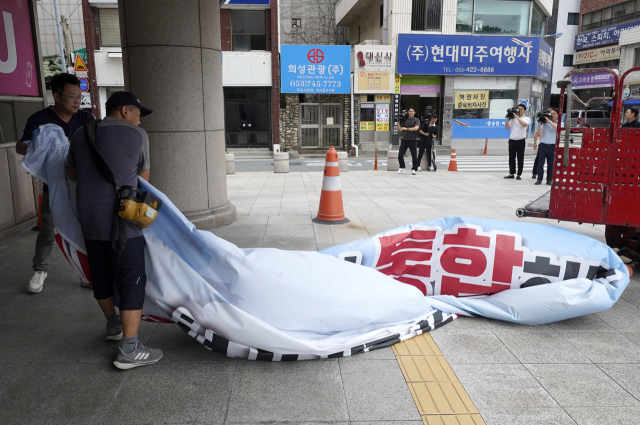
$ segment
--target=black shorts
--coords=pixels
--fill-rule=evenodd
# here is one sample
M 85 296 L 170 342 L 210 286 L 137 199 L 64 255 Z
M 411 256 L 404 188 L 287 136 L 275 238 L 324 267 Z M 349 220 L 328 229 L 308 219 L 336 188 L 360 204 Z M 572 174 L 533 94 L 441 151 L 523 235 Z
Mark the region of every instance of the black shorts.
M 113 249 L 111 241 L 85 240 L 94 293 L 94 297 L 98 300 L 103 300 L 114 296 L 114 286 L 119 296 L 119 310 L 141 310 L 144 302 L 146 281 L 144 249 L 146 244 L 143 236 L 128 239 L 125 249 L 120 255 Z

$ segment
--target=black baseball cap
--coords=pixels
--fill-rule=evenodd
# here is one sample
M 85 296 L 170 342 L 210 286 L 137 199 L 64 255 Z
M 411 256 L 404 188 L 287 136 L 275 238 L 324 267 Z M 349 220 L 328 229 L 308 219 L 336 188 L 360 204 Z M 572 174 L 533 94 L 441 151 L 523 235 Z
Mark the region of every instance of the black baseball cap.
M 133 105 L 139 108 L 141 112 L 140 115 L 145 117 L 154 111 L 141 105 L 140 101 L 132 93 L 123 91 L 119 91 L 113 93 L 109 98 L 105 104 L 107 107 L 112 106 L 122 106 Z

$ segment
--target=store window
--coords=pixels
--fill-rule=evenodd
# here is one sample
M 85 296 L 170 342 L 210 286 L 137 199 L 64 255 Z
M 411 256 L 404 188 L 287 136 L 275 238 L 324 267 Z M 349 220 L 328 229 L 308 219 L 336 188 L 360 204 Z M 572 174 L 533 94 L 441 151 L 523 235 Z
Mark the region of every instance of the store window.
M 270 121 L 271 117 L 270 108 L 270 88 L 239 88 L 225 87 L 224 92 L 224 112 L 226 145 L 230 147 L 267 147 L 270 143 Z
M 545 35 L 546 17 L 538 6 L 534 4 L 532 10 L 531 27 L 530 36 L 536 36 L 541 37 Z
M 233 51 L 266 50 L 265 17 L 263 11 L 254 11 L 232 10 Z
M 640 48 L 636 48 L 634 51 L 634 67 L 639 67 L 640 65 Z
M 103 8 L 99 10 L 100 34 L 100 43 L 102 47 L 120 47 L 121 45 L 118 9 L 107 9 Z
M 474 34 L 481 34 L 520 35 L 528 35 L 529 31 L 529 13 L 531 2 L 527 1 L 499 0 L 476 0 L 475 7 Z
M 442 0 L 412 0 L 411 31 L 441 31 L 442 4 Z
M 460 102 L 456 101 L 454 105 L 453 116 L 454 119 L 503 119 L 506 115 L 506 109 L 515 107 L 517 90 L 460 90 L 456 89 L 454 97 L 457 99 L 463 92 L 465 96 L 471 96 L 471 102 Z M 474 94 L 478 93 L 478 98 L 482 103 L 481 95 L 488 92 L 488 101 L 484 103 L 483 107 L 478 108 L 474 106 Z
M 579 23 L 579 13 L 568 13 L 568 16 L 567 25 L 578 25 Z
M 573 55 L 564 55 L 563 64 L 563 66 L 568 67 L 573 66 Z
M 472 33 L 473 9 L 474 0 L 458 0 L 457 3 L 456 28 L 456 32 L 467 33 Z
M 640 0 L 628 0 L 627 2 L 621 3 L 588 13 L 582 15 L 581 30 L 583 32 L 636 20 L 640 19 Z

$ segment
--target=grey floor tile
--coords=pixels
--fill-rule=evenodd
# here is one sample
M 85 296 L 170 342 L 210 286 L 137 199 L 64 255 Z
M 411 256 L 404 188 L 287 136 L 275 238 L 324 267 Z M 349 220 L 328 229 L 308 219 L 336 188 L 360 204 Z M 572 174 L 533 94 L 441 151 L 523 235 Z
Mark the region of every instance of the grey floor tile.
M 525 425 L 574 425 L 576 424 L 566 412 L 561 407 L 551 408 L 532 408 L 483 408 L 480 412 L 483 419 L 487 425 Z
M 452 369 L 475 405 L 481 411 L 485 408 L 509 408 L 542 407 L 558 407 L 554 400 L 536 380 L 522 364 L 451 364 Z
M 236 362 L 200 363 L 181 364 L 177 363 L 161 362 L 148 367 L 135 369 L 129 372 L 126 379 L 122 384 L 114 400 L 104 412 L 100 421 L 100 425 L 117 424 L 206 423 L 219 424 L 223 423 L 232 386 Z
M 640 416 L 640 407 L 590 407 L 566 407 L 565 409 L 578 425 L 601 425 L 605 424 L 628 425 L 638 425 Z
M 265 236 L 283 236 L 296 235 L 296 237 L 307 237 L 314 236 L 314 232 L 312 223 L 309 218 L 309 224 L 271 224 L 267 225 Z
M 612 331 L 586 331 L 582 332 L 559 332 L 561 336 L 565 339 L 585 356 L 595 363 L 640 363 L 640 347 L 618 332 Z
M 349 414 L 351 421 L 372 421 L 419 420 L 420 416 L 399 366 L 396 360 L 388 360 L 341 362 L 340 365 Z
M 313 421 L 348 421 L 349 417 L 337 360 L 323 361 L 275 362 L 240 362 L 229 406 L 227 418 L 228 422 Z
M 640 331 L 628 332 L 629 331 L 624 331 L 620 333 L 623 335 L 631 341 L 640 346 Z
M 501 341 L 516 357 L 521 363 L 592 363 L 589 359 L 582 354 L 563 338 L 554 331 L 543 328 L 539 329 L 535 327 L 526 326 L 522 326 L 519 331 L 493 331 Z
M 95 423 L 115 395 L 115 393 L 127 375 L 115 369 L 111 364 L 97 365 L 58 364 L 54 365 L 46 365 L 15 367 L 0 367 L 0 376 L 0 421 L 3 425 L 18 424 L 80 424 Z
M 263 242 L 263 247 L 268 248 L 275 248 L 288 250 L 317 251 L 317 246 L 315 236 L 307 237 L 278 236 L 277 236 L 265 236 Z
M 352 356 L 344 357 L 340 358 L 339 360 L 341 364 L 346 363 L 362 361 L 392 360 L 396 359 L 395 353 L 391 347 L 386 347 L 388 348 L 379 349 L 364 353 Z
M 267 226 L 266 224 L 232 224 L 232 225 L 209 230 L 214 234 L 220 237 L 225 238 L 229 236 L 233 237 L 244 236 L 260 236 L 264 235 L 266 230 Z
M 610 331 L 614 329 L 595 314 L 590 314 L 592 315 L 583 316 L 572 319 L 551 323 L 548 326 L 557 331 L 577 332 L 584 331 Z
M 148 342 L 149 346 L 163 350 L 163 363 L 172 362 L 177 362 L 181 363 L 190 362 L 205 362 L 236 361 L 219 353 L 217 353 L 209 350 L 203 345 L 183 331 L 180 327 L 172 323 L 159 323 L 156 327 Z
M 598 364 L 597 366 L 627 391 L 636 398 L 640 400 L 640 364 Z
M 494 363 L 518 363 L 518 360 L 492 332 L 488 330 L 472 330 L 468 331 L 432 332 L 431 335 L 439 348 L 450 364 L 481 363 L 479 364 Z
M 632 279 L 627 287 L 623 293 L 621 298 L 633 305 L 640 308 L 640 283 L 637 279 Z
M 224 239 L 240 248 L 260 248 L 263 244 L 264 236 L 226 236 L 222 238 Z
M 595 314 L 617 331 L 634 331 L 640 329 L 640 308 L 622 299 L 620 299 L 612 308 Z
M 526 367 L 530 372 L 562 407 L 573 407 L 580 406 L 589 407 L 602 406 L 606 407 L 613 406 L 640 407 L 640 403 L 595 365 L 582 364 L 578 365 L 569 365 L 565 364 L 557 365 L 527 364 Z

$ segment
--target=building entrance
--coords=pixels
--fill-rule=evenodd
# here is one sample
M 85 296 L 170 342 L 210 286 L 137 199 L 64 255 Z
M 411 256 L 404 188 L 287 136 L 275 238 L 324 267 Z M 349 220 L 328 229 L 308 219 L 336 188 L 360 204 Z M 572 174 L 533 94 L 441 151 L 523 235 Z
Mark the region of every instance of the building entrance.
M 225 104 L 225 130 L 226 146 L 234 148 L 270 148 L 271 144 L 270 117 L 270 109 L 269 104 L 270 88 L 224 88 Z

